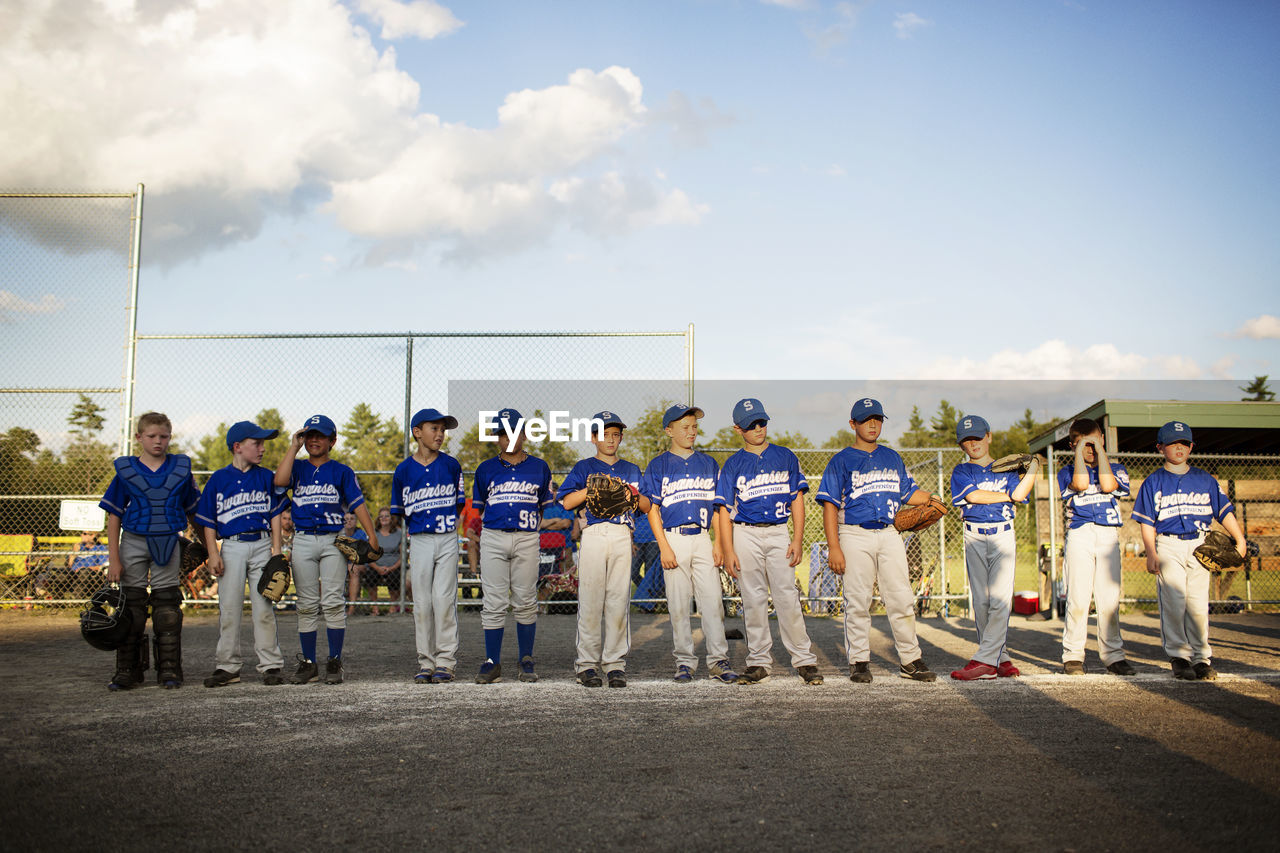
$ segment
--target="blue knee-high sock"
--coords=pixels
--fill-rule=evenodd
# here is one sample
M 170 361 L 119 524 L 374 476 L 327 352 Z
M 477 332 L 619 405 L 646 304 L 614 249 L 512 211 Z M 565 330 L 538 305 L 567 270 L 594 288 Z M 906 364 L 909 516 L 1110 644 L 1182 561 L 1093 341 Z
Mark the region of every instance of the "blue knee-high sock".
M 484 639 L 485 651 L 487 659 L 493 661 L 495 664 L 500 662 L 503 639 L 504 628 L 484 629 Z
M 329 656 L 336 659 L 340 659 L 342 654 L 342 650 L 345 634 L 345 628 L 326 628 Z
M 536 623 L 525 624 L 521 623 L 516 624 L 519 653 L 521 658 L 532 655 L 536 629 Z
M 314 661 L 316 656 L 317 638 L 317 631 L 310 631 L 308 632 L 299 632 L 299 636 L 300 644 L 303 656 L 309 661 Z

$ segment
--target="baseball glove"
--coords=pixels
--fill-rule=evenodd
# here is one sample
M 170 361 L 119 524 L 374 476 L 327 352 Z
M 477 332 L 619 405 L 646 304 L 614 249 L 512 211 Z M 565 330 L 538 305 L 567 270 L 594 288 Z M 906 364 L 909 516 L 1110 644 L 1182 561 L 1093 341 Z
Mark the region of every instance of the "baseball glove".
M 189 575 L 207 561 L 209 556 L 206 546 L 198 542 L 179 536 L 180 556 L 180 570 L 183 575 Z
M 1030 454 L 1010 454 L 997 459 L 991 466 L 991 472 L 996 473 L 1004 473 L 1014 471 L 1024 474 L 1030 469 L 1036 457 Z
M 375 561 L 383 555 L 382 549 L 366 541 L 340 535 L 335 538 L 335 544 L 338 549 L 346 558 L 349 563 L 358 564 L 367 564 Z
M 274 603 L 280 601 L 288 587 L 290 580 L 290 566 L 288 560 L 282 555 L 273 555 L 268 561 L 263 570 L 257 585 L 257 591 L 265 598 Z
M 1231 536 L 1221 531 L 1213 530 L 1206 534 L 1204 542 L 1194 549 L 1193 553 L 1202 566 L 1211 571 L 1220 571 L 1239 568 L 1244 565 L 1245 558 L 1240 555 L 1236 548 L 1235 541 Z
M 903 506 L 894 517 L 894 528 L 901 532 L 917 531 L 922 530 L 932 525 L 949 512 L 949 507 L 934 495 L 929 502 L 923 505 L 913 505 Z
M 612 519 L 629 512 L 637 512 L 639 505 L 638 492 L 629 484 L 615 476 L 597 473 L 587 476 L 585 505 L 593 516 L 603 519 Z

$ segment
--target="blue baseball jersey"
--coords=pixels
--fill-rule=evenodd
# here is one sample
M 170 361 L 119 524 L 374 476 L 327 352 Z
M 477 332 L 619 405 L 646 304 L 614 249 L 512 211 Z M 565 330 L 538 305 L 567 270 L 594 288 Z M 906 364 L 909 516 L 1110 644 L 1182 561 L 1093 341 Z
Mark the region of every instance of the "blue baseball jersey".
M 818 502 L 830 503 L 843 511 L 842 522 L 846 524 L 891 524 L 899 508 L 918 488 L 905 467 L 900 455 L 896 451 L 878 444 L 871 454 L 848 446 L 833 457 L 824 471 L 816 498 Z
M 759 455 L 742 448 L 729 458 L 721 471 L 716 491 L 715 505 L 727 507 L 733 521 L 755 524 L 770 523 L 785 524 L 791 513 L 791 505 L 797 495 L 810 489 L 806 479 L 800 471 L 797 457 L 791 450 L 770 443 Z
M 335 533 L 343 529 L 345 512 L 353 511 L 364 503 L 365 499 L 352 469 L 344 464 L 330 460 L 317 467 L 307 459 L 295 461 L 292 472 L 291 485 L 292 511 L 295 529 L 303 533 Z
M 974 490 L 990 491 L 1010 495 L 1020 482 L 1021 477 L 1017 471 L 998 474 L 991 471 L 989 465 L 983 466 L 973 462 L 964 462 L 954 467 L 950 480 L 950 486 L 953 506 L 963 507 L 962 516 L 964 521 L 987 524 L 1012 520 L 1015 514 L 1014 505 L 1008 502 L 991 504 L 971 504 L 965 497 Z M 1025 497 L 1020 503 L 1028 502 Z
M 642 474 L 637 464 L 621 459 L 611 466 L 592 456 L 577 462 L 561 484 L 559 495 L 565 496 L 585 488 L 587 477 L 592 474 L 605 474 L 615 476 L 639 490 Z M 583 505 L 581 510 L 587 526 L 598 523 L 613 523 L 634 527 L 634 513 L 626 513 L 614 519 L 602 519 L 595 516 Z M 556 501 L 563 506 L 563 496 Z
M 465 504 L 465 494 L 461 466 L 454 457 L 440 452 L 428 466 L 411 456 L 402 461 L 393 474 L 390 513 L 406 517 L 406 531 L 411 535 L 425 533 L 447 533 L 456 531 L 459 513 Z
M 246 533 L 270 531 L 270 519 L 282 513 L 287 503 L 273 485 L 273 472 L 256 464 L 243 473 L 231 464 L 211 474 L 196 509 L 196 518 L 202 525 L 214 529 L 219 539 Z
M 1070 484 L 1074 474 L 1074 460 L 1059 470 L 1057 478 L 1060 495 L 1064 502 L 1068 529 L 1075 529 L 1089 523 L 1117 528 L 1122 524 L 1118 499 L 1130 495 L 1130 479 L 1126 468 L 1120 463 L 1108 460 L 1113 474 L 1117 481 L 1117 489 L 1109 494 L 1102 493 L 1099 488 L 1099 472 L 1096 466 L 1088 467 L 1089 485 L 1083 492 L 1072 491 Z
M 1220 522 L 1233 511 L 1233 506 L 1222 487 L 1207 471 L 1191 465 L 1185 474 L 1177 475 L 1162 467 L 1145 478 L 1136 497 L 1131 517 L 1139 523 L 1154 527 L 1157 534 L 1168 535 L 1185 535 L 1208 530 L 1215 518 Z
M 121 523 L 123 530 L 140 535 L 148 535 L 156 532 L 152 527 L 152 510 L 147 501 L 134 500 L 133 494 L 119 470 L 108 486 L 98 506 L 105 511 L 122 519 Z M 162 489 L 181 459 L 185 460 L 189 471 L 189 460 L 179 454 L 168 454 L 158 471 L 152 471 L 135 456 L 124 459 L 123 464 L 130 468 L 152 489 Z M 176 503 L 184 513 L 191 513 L 198 503 L 201 494 L 189 472 L 184 480 L 175 487 L 179 492 L 176 498 Z M 170 526 L 175 536 L 185 526 L 185 522 L 180 526 L 174 521 Z
M 663 529 L 692 525 L 708 529 L 714 510 L 715 491 L 718 477 L 718 465 L 712 457 L 700 451 L 695 451 L 686 459 L 668 451 L 654 458 L 647 467 L 641 479 L 639 491 L 659 506 Z
M 551 503 L 552 497 L 550 487 L 551 476 L 549 467 L 545 461 L 536 457 L 527 455 L 519 464 L 512 465 L 497 456 L 487 459 L 478 466 L 473 485 L 473 506 L 482 511 L 482 523 L 485 528 L 504 530 L 539 531 L 542 508 Z

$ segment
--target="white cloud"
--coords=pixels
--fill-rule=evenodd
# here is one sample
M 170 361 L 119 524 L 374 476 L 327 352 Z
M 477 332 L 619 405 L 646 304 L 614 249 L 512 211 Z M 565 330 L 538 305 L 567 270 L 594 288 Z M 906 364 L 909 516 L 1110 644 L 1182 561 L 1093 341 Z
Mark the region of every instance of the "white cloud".
M 413 0 L 409 3 L 396 0 L 358 0 L 357 5 L 361 12 L 381 24 L 381 38 L 392 40 L 408 37 L 424 39 L 432 39 L 455 31 L 462 26 L 462 22 L 455 18 L 450 10 L 431 0 Z
M 933 21 L 922 17 L 913 12 L 899 13 L 895 16 L 893 24 L 897 37 L 901 39 L 911 38 L 915 31 L 923 27 L 932 25 Z
M 811 7 L 811 0 L 761 0 L 761 4 L 776 6 L 793 10 L 803 10 Z
M 130 188 L 140 180 L 147 184 L 147 258 L 162 265 L 256 237 L 267 217 L 323 208 L 349 231 L 375 242 L 369 257 L 401 258 L 432 242 L 471 258 L 519 249 L 545 239 L 557 227 L 628 228 L 697 221 L 704 211 L 683 192 L 647 177 L 648 164 L 631 164 L 621 143 L 649 123 L 640 79 L 624 67 L 574 71 L 563 84 L 511 93 L 498 108 L 496 127 L 478 129 L 422 111 L 420 84 L 398 67 L 394 48 L 379 52 L 347 8 L 334 0 L 176 0 L 164 3 L 85 2 L 74 16 L 30 0 L 0 28 L 0 49 L 7 59 L 0 75 L 0 171 L 33 188 Z M 444 33 L 446 9 L 436 4 L 360 0 L 360 9 L 381 21 L 387 34 Z M 558 200 L 551 187 L 577 180 L 581 188 Z M 603 206 L 611 213 L 603 223 L 589 218 Z
M 38 301 L 31 301 L 23 298 L 7 290 L 0 290 L 0 322 L 8 323 L 13 321 L 13 315 L 22 314 L 33 314 L 37 315 L 57 313 L 65 307 L 65 300 L 51 294 L 44 294 Z
M 809 24 L 802 29 L 804 33 L 813 43 L 819 55 L 824 55 L 847 40 L 856 25 L 863 4 L 856 4 L 852 2 L 838 2 L 831 7 L 835 19 L 825 26 L 820 27 Z
M 1248 320 L 1234 333 L 1234 337 L 1260 340 L 1269 339 L 1280 339 L 1280 318 L 1269 314 L 1264 314 Z
M 1174 357 L 1162 360 L 1120 351 L 1114 344 L 1096 344 L 1081 348 L 1069 345 L 1061 340 L 1049 340 L 1028 351 L 1001 350 L 981 360 L 970 358 L 939 358 L 921 368 L 914 378 L 945 379 L 1126 379 L 1149 378 L 1194 378 L 1202 372 L 1191 362 Z

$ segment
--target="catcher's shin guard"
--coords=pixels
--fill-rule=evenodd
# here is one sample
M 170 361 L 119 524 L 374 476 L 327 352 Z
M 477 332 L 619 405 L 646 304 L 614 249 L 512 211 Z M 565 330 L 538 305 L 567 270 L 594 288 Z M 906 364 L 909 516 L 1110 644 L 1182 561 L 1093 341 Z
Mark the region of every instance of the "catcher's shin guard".
M 181 634 L 183 615 L 180 606 L 182 598 L 179 587 L 168 587 L 151 591 L 153 629 L 155 633 L 155 659 L 158 683 L 167 688 L 181 687 L 183 679 L 181 656 Z
M 128 690 L 141 684 L 147 665 L 145 629 L 148 613 L 148 596 L 145 589 L 134 587 L 124 587 L 125 601 L 131 617 L 131 630 L 117 649 L 116 670 L 108 687 L 112 690 Z

